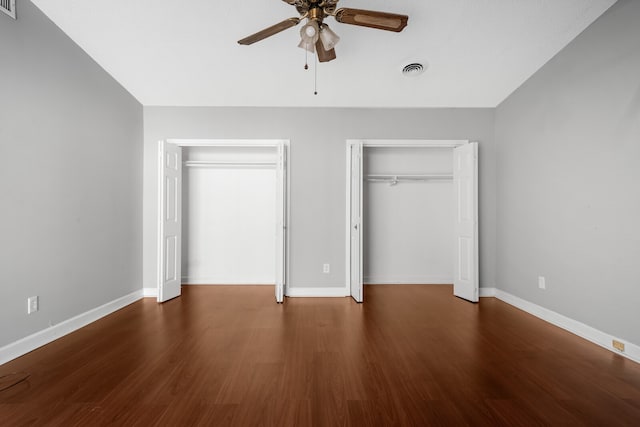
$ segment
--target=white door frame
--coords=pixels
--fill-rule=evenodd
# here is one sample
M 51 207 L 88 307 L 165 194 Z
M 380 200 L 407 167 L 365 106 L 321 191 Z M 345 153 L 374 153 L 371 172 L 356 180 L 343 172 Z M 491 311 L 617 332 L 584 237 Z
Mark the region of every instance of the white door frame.
M 275 294 L 277 302 L 281 303 L 288 292 L 289 264 L 289 239 L 288 226 L 290 214 L 290 190 L 289 157 L 290 140 L 273 140 L 267 139 L 245 140 L 224 139 L 220 140 L 214 139 L 165 139 L 164 143 L 180 147 L 275 147 L 279 153 L 278 160 L 284 172 L 284 193 L 282 199 L 282 214 L 276 218 L 281 235 L 276 237 L 278 243 L 284 243 L 284 254 L 280 258 L 276 253 L 276 259 L 281 258 L 283 262 L 276 266 L 276 281 L 283 283 L 276 283 L 276 290 Z M 157 270 L 158 301 L 160 301 L 162 282 L 162 260 L 160 254 L 156 260 Z M 162 239 L 158 232 L 158 255 L 161 251 Z M 158 189 L 161 189 L 161 177 L 159 173 Z M 159 211 L 156 216 L 160 220 L 161 215 Z M 276 252 L 281 248 L 277 243 Z M 158 194 L 159 201 L 163 195 Z
M 346 164 L 347 168 L 346 175 L 346 249 L 345 267 L 346 265 L 345 294 L 351 296 L 351 252 L 351 228 L 352 216 L 351 208 L 352 204 L 351 195 L 351 183 L 352 173 L 351 162 L 352 164 L 351 154 L 354 146 L 360 146 L 364 148 L 370 147 L 393 148 L 411 148 L 415 147 L 426 148 L 455 148 L 469 143 L 469 140 L 392 140 L 386 139 L 382 140 L 362 139 L 351 139 L 346 141 Z M 360 226 L 361 231 L 365 228 Z M 362 242 L 362 232 L 360 239 Z M 364 172 L 360 171 L 361 175 Z

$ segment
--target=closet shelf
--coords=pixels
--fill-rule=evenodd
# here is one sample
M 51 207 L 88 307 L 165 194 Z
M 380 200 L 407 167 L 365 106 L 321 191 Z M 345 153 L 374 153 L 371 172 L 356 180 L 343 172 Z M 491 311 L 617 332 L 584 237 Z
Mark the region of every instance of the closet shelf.
M 235 162 L 213 161 L 184 161 L 184 167 L 232 167 L 236 166 L 245 167 L 274 167 L 278 165 L 274 162 Z

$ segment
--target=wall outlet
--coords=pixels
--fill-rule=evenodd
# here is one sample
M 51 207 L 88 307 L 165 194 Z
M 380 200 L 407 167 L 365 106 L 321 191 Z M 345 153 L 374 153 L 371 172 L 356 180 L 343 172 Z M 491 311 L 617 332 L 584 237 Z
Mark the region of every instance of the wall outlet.
M 546 289 L 546 282 L 545 277 L 541 276 L 539 276 L 538 279 L 538 285 L 539 289 Z
M 625 350 L 625 344 L 622 342 L 614 339 L 613 341 L 612 339 L 612 346 L 617 350 L 621 352 L 624 352 Z
M 330 264 L 326 263 L 324 264 L 323 265 L 323 273 L 327 274 L 330 273 Z
M 28 314 L 31 314 L 38 311 L 39 309 L 39 305 L 38 296 L 28 297 Z

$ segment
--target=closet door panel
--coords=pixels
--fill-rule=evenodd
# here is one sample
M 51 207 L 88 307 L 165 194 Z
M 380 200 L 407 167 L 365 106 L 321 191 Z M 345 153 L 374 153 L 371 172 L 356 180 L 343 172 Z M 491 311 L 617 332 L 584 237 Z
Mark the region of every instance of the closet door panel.
M 477 143 L 470 143 L 454 149 L 454 210 L 455 214 L 454 229 L 454 295 L 473 302 L 477 302 L 479 298 L 478 251 L 478 189 L 477 166 Z
M 159 217 L 158 301 L 163 302 L 181 295 L 181 200 L 182 178 L 182 149 L 177 145 L 161 141 L 159 147 L 160 158 L 159 165 L 160 178 L 159 201 L 160 219 Z
M 287 187 L 287 178 L 286 174 L 287 154 L 286 148 L 283 143 L 278 146 L 278 156 L 276 186 L 276 264 L 276 276 L 275 297 L 277 303 L 283 303 L 284 299 L 286 282 L 286 255 L 287 249 L 286 245 L 287 241 L 286 233 L 287 225 L 287 211 L 286 207 Z
M 362 187 L 363 181 L 362 160 L 363 148 L 362 144 L 354 144 L 350 146 L 351 154 L 350 159 L 351 163 L 350 190 L 351 215 L 350 222 L 350 282 L 351 296 L 358 302 L 363 302 L 363 274 L 362 243 L 362 218 L 363 200 Z

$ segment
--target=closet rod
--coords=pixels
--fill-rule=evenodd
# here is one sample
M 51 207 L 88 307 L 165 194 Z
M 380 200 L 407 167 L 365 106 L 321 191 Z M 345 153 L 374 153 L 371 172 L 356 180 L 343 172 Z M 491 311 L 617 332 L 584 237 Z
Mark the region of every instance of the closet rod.
M 373 182 L 389 182 L 393 184 L 403 181 L 418 181 L 441 180 L 446 180 L 453 179 L 453 174 L 419 174 L 417 175 L 367 175 L 365 178 L 366 181 Z
M 211 161 L 185 161 L 184 164 L 187 167 L 195 167 L 218 166 L 253 166 L 255 167 L 270 166 L 276 167 L 278 165 L 274 162 L 233 162 Z

